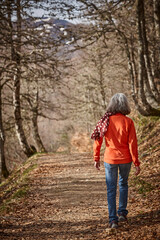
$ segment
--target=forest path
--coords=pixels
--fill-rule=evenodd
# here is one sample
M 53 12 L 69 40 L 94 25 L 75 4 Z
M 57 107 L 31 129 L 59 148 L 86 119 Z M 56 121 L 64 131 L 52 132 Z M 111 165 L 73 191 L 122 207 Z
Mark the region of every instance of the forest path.
M 15 205 L 14 211 L 7 214 L 3 219 L 1 227 L 0 234 L 2 240 L 20 240 L 33 240 L 35 239 L 40 240 L 44 239 L 49 240 L 53 239 L 58 240 L 67 240 L 86 239 L 91 240 L 118 239 L 116 240 L 125 239 L 159 239 L 159 213 L 158 209 L 159 205 L 157 198 L 158 194 L 157 190 L 151 192 L 145 197 L 138 193 L 135 187 L 135 178 L 133 174 L 133 165 L 132 170 L 130 184 L 130 195 L 128 204 L 129 216 L 129 224 L 120 224 L 119 229 L 113 232 L 107 231 L 108 225 L 108 220 L 106 191 L 104 167 L 102 162 L 101 170 L 97 171 L 93 166 L 92 154 L 84 154 L 73 154 L 69 155 L 61 154 L 43 154 L 38 157 L 38 167 L 31 172 L 30 177 L 30 188 L 29 192 L 25 198 Z M 158 178 L 157 174 L 152 172 L 154 175 L 154 183 Z

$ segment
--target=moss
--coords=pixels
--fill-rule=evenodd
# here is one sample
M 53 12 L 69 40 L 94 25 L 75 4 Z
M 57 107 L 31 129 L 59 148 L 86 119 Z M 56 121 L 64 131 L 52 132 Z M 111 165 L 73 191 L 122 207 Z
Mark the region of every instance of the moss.
M 141 115 L 138 115 L 137 119 L 136 117 L 135 120 L 136 124 L 140 126 L 144 126 L 150 123 L 154 124 L 155 123 L 160 120 L 160 116 L 151 116 L 145 117 Z
M 26 176 L 27 175 L 33 170 L 37 167 L 37 164 L 33 164 L 27 168 L 23 171 L 22 176 Z
M 160 120 L 160 116 L 152 116 L 151 115 L 150 120 L 156 122 L 159 120 Z
M 67 150 L 63 151 L 56 151 L 52 153 L 59 155 L 57 154 L 64 155 L 69 155 L 70 153 L 68 149 L 68 151 Z
M 0 205 L 0 214 L 8 213 L 11 209 L 11 202 L 12 201 L 8 200 L 6 201 Z
M 8 197 L 3 202 L 0 206 L 0 214 L 3 214 L 5 211 L 5 213 L 9 213 L 12 209 L 13 207 L 13 203 L 14 203 L 20 199 L 25 197 L 27 195 L 29 188 L 27 185 L 22 187 L 21 187 L 17 189 L 14 191 L 12 191 L 12 194 Z M 8 193 L 10 193 L 9 189 L 7 192 Z
M 160 118 L 159 116 L 155 116 L 145 117 L 140 115 L 139 114 L 137 118 L 135 118 L 135 123 L 137 132 L 138 140 L 138 144 L 142 146 L 142 144 L 149 144 L 150 140 L 151 139 L 157 135 L 158 131 L 157 132 L 159 121 L 160 123 Z M 149 150 L 149 147 L 148 148 Z
M 26 187 L 23 187 L 19 189 L 13 194 L 11 198 L 15 199 L 18 198 L 23 198 L 27 193 L 28 189 L 27 185 Z
M 19 169 L 15 171 L 7 178 L 7 179 L 0 184 L 0 187 L 8 185 L 10 183 L 16 178 L 20 177 L 20 169 Z
M 143 126 L 148 124 L 148 118 L 144 117 L 143 118 L 139 118 L 138 124 L 140 125 L 138 126 Z
M 131 181 L 130 179 L 131 186 L 136 186 L 137 190 L 139 194 L 143 194 L 145 197 L 146 193 L 147 193 L 151 192 L 154 188 L 151 183 L 146 182 L 144 179 L 137 177 L 135 179 L 134 177 Z
M 39 157 L 39 154 L 37 154 L 30 158 L 18 169 L 11 174 L 8 179 L 1 183 L 0 188 L 1 193 L 0 196 L 3 202 L 0 205 L 0 213 L 4 212 L 8 212 L 13 208 L 13 204 L 19 200 L 20 199 L 25 197 L 29 189 L 29 175 L 37 166 L 36 162 L 37 156 L 38 155 Z

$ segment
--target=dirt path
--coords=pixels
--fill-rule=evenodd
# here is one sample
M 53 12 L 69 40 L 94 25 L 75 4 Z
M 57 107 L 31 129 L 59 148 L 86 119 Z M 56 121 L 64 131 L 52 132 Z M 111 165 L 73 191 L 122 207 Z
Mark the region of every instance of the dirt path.
M 91 240 L 118 239 L 116 240 L 125 239 L 159 239 L 159 211 L 158 193 L 156 189 L 146 196 L 139 194 L 135 188 L 135 178 L 131 175 L 130 188 L 130 195 L 128 204 L 129 216 L 129 224 L 121 224 L 119 229 L 114 232 L 106 231 L 108 224 L 108 220 L 104 166 L 99 172 L 93 167 L 91 154 L 74 154 L 70 155 L 56 154 L 49 155 L 41 155 L 38 160 L 38 167 L 32 173 L 30 177 L 30 190 L 26 198 L 20 201 L 18 205 L 15 205 L 15 210 L 2 218 L 0 234 L 2 240 L 20 240 L 35 240 L 33 239 L 41 240 L 43 239 L 48 240 L 52 239 L 59 240 L 67 239 L 65 240 L 87 239 Z M 153 172 L 154 182 L 158 180 L 158 175 Z

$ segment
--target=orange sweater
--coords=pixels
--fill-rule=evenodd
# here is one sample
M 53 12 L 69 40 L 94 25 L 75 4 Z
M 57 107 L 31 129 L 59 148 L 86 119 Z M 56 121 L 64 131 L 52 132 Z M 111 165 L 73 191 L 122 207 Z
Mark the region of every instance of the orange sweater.
M 137 166 L 141 165 L 138 159 L 138 153 L 137 140 L 136 133 L 133 121 L 130 118 L 119 113 L 117 113 L 117 114 L 110 117 L 108 129 L 104 137 L 105 141 L 106 147 L 104 155 L 104 161 L 110 164 L 117 164 L 128 163 L 133 161 L 136 167 Z M 100 138 L 100 140 L 95 140 L 94 143 L 93 147 L 94 153 L 94 160 L 99 162 L 100 158 L 100 151 L 103 140 L 103 138 Z

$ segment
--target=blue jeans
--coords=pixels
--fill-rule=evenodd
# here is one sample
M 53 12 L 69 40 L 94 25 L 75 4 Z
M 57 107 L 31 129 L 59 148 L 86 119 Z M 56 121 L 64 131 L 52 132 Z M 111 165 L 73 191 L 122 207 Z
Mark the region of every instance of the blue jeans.
M 118 215 L 122 214 L 127 215 L 128 213 L 127 209 L 128 193 L 128 178 L 131 167 L 131 163 L 121 164 L 109 164 L 105 162 L 104 162 L 106 178 L 107 192 L 108 209 L 109 213 L 109 221 L 110 223 L 114 220 L 118 222 L 118 218 L 116 208 L 116 198 L 117 186 L 118 170 L 119 168 L 119 202 Z

